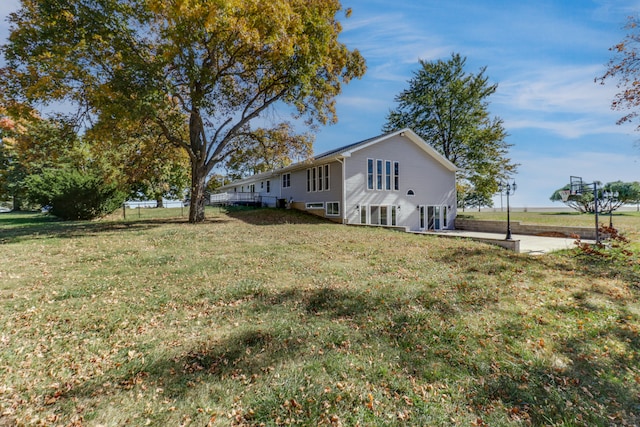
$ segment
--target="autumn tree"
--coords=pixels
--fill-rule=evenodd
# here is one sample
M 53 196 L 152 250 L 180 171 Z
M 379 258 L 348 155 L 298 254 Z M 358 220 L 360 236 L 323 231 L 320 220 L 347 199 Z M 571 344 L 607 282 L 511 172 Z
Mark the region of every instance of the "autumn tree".
M 297 160 L 302 160 L 308 158 L 312 155 L 312 136 L 307 134 L 296 134 L 289 123 L 282 123 L 275 127 L 270 129 L 261 128 L 246 134 L 239 141 L 239 148 L 225 160 L 224 167 L 231 179 L 240 179 L 249 175 L 265 172 L 285 167 Z
M 387 132 L 409 127 L 459 168 L 458 180 L 467 183 L 468 190 L 464 198 L 458 201 L 464 206 L 475 206 L 479 203 L 491 203 L 491 196 L 497 191 L 499 182 L 512 175 L 517 167 L 508 157 L 508 150 L 511 145 L 505 141 L 507 134 L 500 118 L 491 116 L 488 110 L 488 97 L 495 93 L 498 84 L 490 84 L 484 67 L 476 74 L 465 72 L 466 59 L 457 54 L 453 54 L 449 60 L 419 61 L 420 67 L 409 81 L 409 87 L 396 96 L 397 108 L 389 113 L 383 131 Z
M 170 143 L 153 123 L 149 121 L 134 122 L 122 119 L 117 121 L 101 120 L 93 125 L 85 134 L 91 148 L 93 158 L 102 162 L 103 169 L 110 169 L 112 173 L 129 191 L 130 197 L 137 198 L 142 197 L 156 200 L 158 207 L 162 207 L 163 198 L 183 199 L 185 190 L 189 184 L 189 159 L 185 151 Z
M 239 149 L 242 139 L 252 132 L 256 118 L 281 104 L 293 107 L 297 117 L 305 117 L 312 124 L 334 123 L 337 119 L 334 104 L 343 84 L 364 74 L 364 60 L 357 50 L 350 50 L 337 39 L 342 27 L 335 17 L 343 8 L 338 0 L 315 1 L 301 0 L 70 0 L 63 2 L 48 0 L 22 0 L 20 10 L 10 15 L 11 31 L 9 42 L 3 49 L 11 79 L 7 85 L 13 95 L 46 102 L 63 100 L 77 104 L 85 116 L 138 121 L 147 120 L 155 126 L 166 140 L 187 153 L 190 163 L 191 223 L 204 220 L 204 193 L 207 177 L 215 166 Z
M 606 72 L 601 76 L 595 79 L 602 84 L 613 79 L 620 90 L 615 96 L 611 105 L 612 109 L 620 111 L 627 110 L 628 112 L 621 117 L 617 122 L 617 124 L 632 122 L 638 117 L 640 104 L 640 21 L 638 17 L 630 16 L 625 27 L 629 32 L 622 41 L 609 49 L 614 54 L 610 60 Z M 640 131 L 640 124 L 635 128 Z
M 27 187 L 25 180 L 30 175 L 37 175 L 47 168 L 54 167 L 63 163 L 78 163 L 82 155 L 79 150 L 79 139 L 72 124 L 62 116 L 44 119 L 33 113 L 22 116 L 5 115 L 0 121 L 0 197 L 13 199 L 13 210 L 21 210 L 24 206 Z

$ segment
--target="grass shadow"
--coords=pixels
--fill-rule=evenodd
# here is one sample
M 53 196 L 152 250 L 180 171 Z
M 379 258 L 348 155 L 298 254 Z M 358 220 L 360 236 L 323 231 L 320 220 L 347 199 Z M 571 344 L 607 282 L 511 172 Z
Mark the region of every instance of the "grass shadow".
M 226 209 L 228 216 L 252 225 L 270 225 L 293 224 L 336 224 L 324 218 L 301 211 L 293 209 L 261 208 L 230 207 Z
M 498 404 L 507 408 L 513 421 L 536 425 L 637 425 L 640 421 L 640 406 L 637 399 L 640 388 L 637 382 L 638 369 L 635 370 L 636 380 L 633 379 L 633 372 L 625 371 L 625 366 L 629 366 L 627 356 L 620 354 L 613 356 L 589 346 L 587 337 L 567 339 L 559 342 L 554 363 L 539 361 L 532 365 L 515 370 L 499 371 L 483 379 L 472 391 L 474 405 L 481 409 L 479 413 Z M 629 340 L 629 350 L 636 355 L 639 347 L 638 336 L 617 328 L 607 328 L 599 333 L 617 335 Z
M 0 244 L 13 244 L 31 240 L 51 237 L 60 238 L 74 238 L 106 233 L 141 231 L 159 227 L 169 224 L 180 224 L 189 225 L 188 220 L 181 218 L 149 219 L 117 221 L 98 220 L 94 221 L 64 221 L 45 214 L 14 214 L 9 217 L 3 218 L 0 222 Z M 212 219 L 207 222 L 225 222 L 228 220 Z

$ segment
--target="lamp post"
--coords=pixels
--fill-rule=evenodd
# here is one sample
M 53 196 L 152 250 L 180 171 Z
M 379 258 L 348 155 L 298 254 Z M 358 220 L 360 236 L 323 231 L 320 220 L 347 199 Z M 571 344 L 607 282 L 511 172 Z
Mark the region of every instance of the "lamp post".
M 508 181 L 499 183 L 498 189 L 502 195 L 503 191 L 506 195 L 507 201 L 507 229 L 506 240 L 512 240 L 511 228 L 510 221 L 510 195 L 516 192 L 517 186 L 514 180 L 511 182 Z
M 609 209 L 609 228 L 613 228 L 612 219 L 613 205 L 614 201 L 616 201 L 619 196 L 619 194 L 617 191 L 613 191 L 605 190 L 603 194 L 603 198 L 608 201 Z

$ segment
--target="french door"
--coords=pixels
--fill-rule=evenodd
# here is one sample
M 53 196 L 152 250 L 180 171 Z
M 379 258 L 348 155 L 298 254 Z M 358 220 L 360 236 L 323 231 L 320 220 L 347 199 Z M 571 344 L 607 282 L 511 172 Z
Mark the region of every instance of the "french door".
M 397 221 L 398 210 L 397 206 L 391 205 L 368 205 L 370 206 L 361 205 L 360 220 L 362 224 L 389 226 L 397 226 Z
M 441 230 L 447 228 L 447 207 L 437 205 L 433 206 L 429 205 L 421 205 L 419 208 L 419 228 L 422 230 Z

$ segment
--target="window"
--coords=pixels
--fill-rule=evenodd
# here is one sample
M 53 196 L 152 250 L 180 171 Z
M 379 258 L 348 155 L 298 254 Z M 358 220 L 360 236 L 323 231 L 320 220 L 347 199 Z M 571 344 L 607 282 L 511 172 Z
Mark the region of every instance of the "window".
M 391 162 L 386 160 L 385 165 L 385 189 L 387 190 L 391 190 L 391 181 L 392 177 L 391 172 Z
M 327 202 L 326 205 L 326 215 L 329 216 L 339 216 L 340 214 L 339 202 Z
M 397 207 L 395 206 L 391 206 L 391 226 L 396 226 L 397 224 Z
M 367 224 L 367 210 L 366 206 L 360 206 L 360 223 L 363 224 Z
M 264 181 L 263 181 L 259 184 L 261 185 L 261 189 L 264 189 Z
M 394 162 L 394 190 L 399 190 L 399 162 Z
M 379 190 L 383 190 L 383 161 L 381 160 L 377 160 L 376 171 L 377 186 L 375 187 Z
M 312 171 L 312 178 L 311 183 L 312 187 L 312 191 L 315 192 L 317 191 L 317 183 L 316 179 L 317 173 L 316 168 L 312 168 L 311 173 Z
M 407 196 L 415 196 L 415 194 L 414 190 L 410 189 L 407 192 Z
M 329 164 L 325 164 L 327 165 L 324 165 L 324 177 L 325 181 L 324 188 L 327 192 L 328 191 L 330 190 L 330 178 L 329 180 L 330 173 L 329 175 L 330 168 Z
M 309 202 L 311 203 L 306 203 L 306 209 L 324 209 L 324 203 L 322 202 Z
M 388 211 L 387 206 L 380 206 L 380 225 L 381 225 L 385 226 L 388 225 L 387 221 L 387 217 Z
M 291 174 L 289 173 L 287 173 L 282 175 L 282 186 L 283 188 L 287 188 L 291 186 Z
M 374 160 L 372 159 L 368 159 L 367 162 L 367 188 L 371 190 L 375 189 L 374 188 Z
M 443 206 L 442 208 L 443 216 L 443 229 L 449 228 L 448 227 L 448 216 L 447 218 L 448 211 L 447 206 Z
M 255 184 L 251 184 L 249 187 L 249 191 L 252 193 L 256 192 L 255 191 Z
M 268 181 L 270 180 L 266 181 L 266 192 L 269 193 L 270 193 L 270 181 Z
M 307 192 L 325 191 L 329 191 L 330 178 L 329 174 L 330 170 L 329 164 L 327 164 L 307 169 Z
M 380 219 L 379 206 L 375 206 L 374 205 L 370 206 L 370 216 L 369 214 L 370 220 L 370 224 L 375 225 L 379 225 L 380 223 Z

